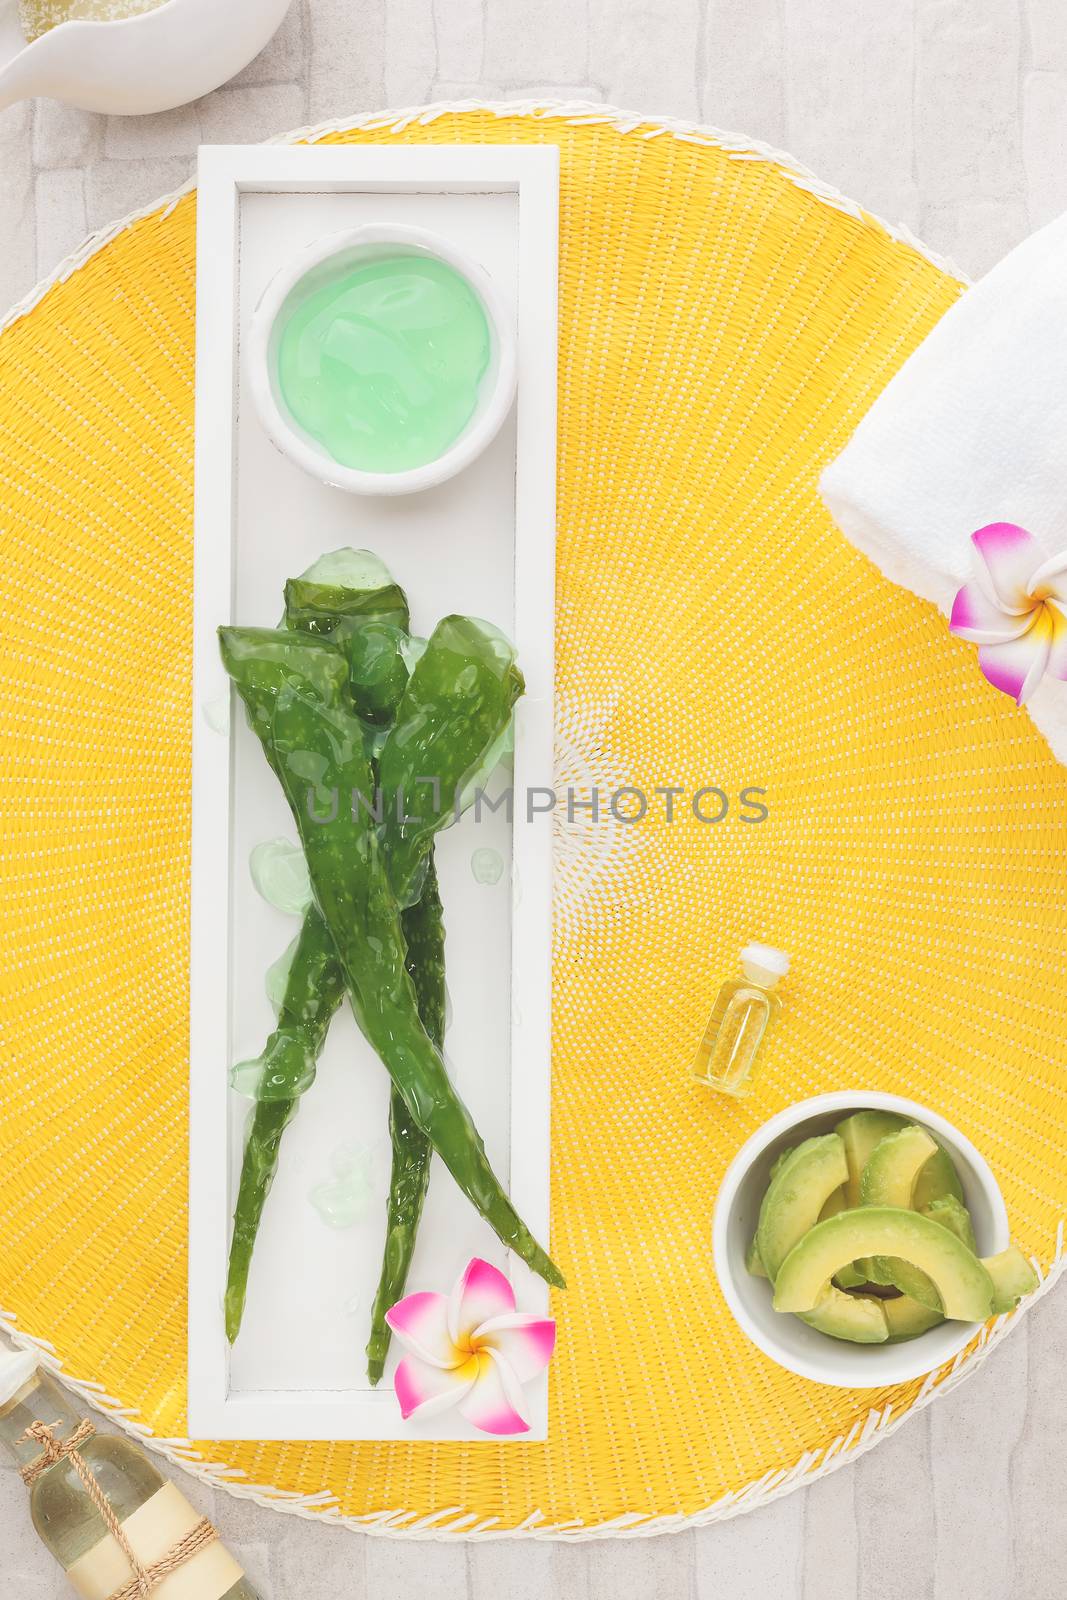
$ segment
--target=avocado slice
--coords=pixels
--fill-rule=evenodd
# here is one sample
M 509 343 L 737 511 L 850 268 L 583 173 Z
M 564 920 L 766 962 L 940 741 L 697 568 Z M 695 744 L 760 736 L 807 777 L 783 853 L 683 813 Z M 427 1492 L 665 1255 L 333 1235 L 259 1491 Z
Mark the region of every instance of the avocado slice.
M 863 1172 L 872 1153 L 883 1138 L 907 1125 L 906 1119 L 899 1114 L 878 1110 L 866 1110 L 851 1114 L 835 1126 L 843 1141 L 849 1168 L 849 1177 L 846 1187 L 846 1207 L 854 1207 L 860 1204 L 860 1188 Z M 859 1260 L 836 1275 L 841 1288 L 857 1287 L 869 1281 L 873 1263 Z
M 971 1251 L 976 1251 L 976 1242 L 970 1215 L 962 1201 L 950 1194 L 944 1194 L 933 1201 L 926 1207 L 915 1206 L 931 1219 L 950 1229 Z
M 822 1221 L 833 1215 L 837 1214 L 846 1208 L 846 1190 L 844 1184 L 830 1195 L 823 1207 L 818 1220 Z
M 929 1161 L 938 1154 L 938 1146 L 931 1136 L 917 1124 L 908 1124 L 883 1138 L 872 1152 L 862 1175 L 860 1187 L 861 1204 L 911 1208 L 917 1180 Z M 906 1261 L 883 1257 L 877 1257 L 859 1266 L 873 1283 L 892 1286 L 934 1311 L 941 1311 L 941 1302 L 935 1287 L 926 1276 Z
M 997 1315 L 1015 1309 L 1022 1297 L 1034 1291 L 1039 1286 L 1039 1279 L 1033 1267 L 1017 1246 L 1011 1245 L 1004 1251 L 991 1257 L 983 1258 L 982 1263 L 991 1278 L 994 1288 L 993 1310 Z
M 773 1181 L 786 1162 L 796 1153 L 798 1146 L 791 1146 L 782 1150 L 775 1159 L 770 1169 L 769 1177 L 769 1181 Z
M 910 1297 L 903 1295 L 880 1302 L 889 1330 L 889 1342 L 902 1342 L 919 1336 L 945 1321 L 943 1313 L 925 1306 L 920 1302 Z
M 746 1251 L 745 1260 L 746 1270 L 752 1275 L 767 1279 L 768 1275 L 759 1253 L 758 1238 L 754 1235 Z M 797 1150 L 798 1146 L 791 1146 L 782 1150 L 775 1159 L 770 1169 L 769 1182 L 773 1181 L 789 1159 Z
M 949 1195 L 962 1204 L 964 1199 L 962 1184 L 951 1158 L 946 1150 L 938 1143 L 936 1152 L 925 1165 L 916 1181 L 912 1199 L 913 1208 L 925 1213 L 936 1200 Z
M 895 1113 L 878 1110 L 866 1110 L 852 1114 L 837 1124 L 835 1129 L 844 1144 L 849 1173 L 847 1184 L 847 1206 L 853 1207 L 860 1205 L 860 1185 L 863 1172 L 874 1150 L 883 1138 L 907 1125 L 906 1119 Z
M 990 1315 L 993 1301 L 993 1283 L 983 1264 L 946 1228 L 917 1213 L 898 1208 L 869 1206 L 847 1211 L 818 1224 L 798 1240 L 779 1267 L 775 1279 L 774 1307 L 779 1311 L 809 1312 L 816 1308 L 835 1273 L 858 1258 L 870 1255 L 898 1256 L 919 1268 L 932 1280 L 940 1296 L 945 1315 L 963 1321 L 982 1321 Z
M 854 1113 L 837 1125 L 836 1130 L 844 1141 L 849 1167 L 849 1180 L 844 1189 L 842 1209 L 860 1204 L 863 1173 L 874 1152 L 885 1138 L 909 1126 L 904 1117 L 888 1111 L 869 1110 Z M 870 1281 L 890 1282 L 890 1278 L 878 1279 L 874 1277 L 875 1262 L 860 1260 L 843 1268 L 835 1276 L 835 1281 L 842 1289 L 857 1288 Z M 834 1213 L 826 1210 L 821 1220 Z
M 885 1136 L 872 1151 L 861 1177 L 860 1188 L 860 1203 L 865 1206 L 888 1206 L 910 1209 L 916 1181 L 925 1164 L 937 1151 L 936 1142 L 917 1124 L 910 1124 Z
M 817 1223 L 821 1211 L 830 1195 L 847 1181 L 848 1169 L 842 1142 L 835 1132 L 805 1140 L 780 1167 L 769 1185 L 761 1206 L 756 1236 L 760 1258 L 772 1282 L 781 1264 L 799 1240 Z M 801 1310 L 812 1310 L 815 1305 L 815 1299 Z
M 935 1312 L 942 1312 L 942 1302 L 935 1286 L 929 1277 L 911 1263 L 899 1257 L 875 1257 L 870 1263 L 870 1281 L 879 1285 L 895 1288 L 903 1295 L 916 1301 Z
M 845 1294 L 830 1284 L 811 1311 L 800 1313 L 800 1320 L 818 1331 L 835 1338 L 866 1344 L 887 1342 L 889 1330 L 884 1308 L 887 1303 L 874 1298 Z
M 940 1148 L 920 1172 L 913 1195 L 913 1208 L 949 1229 L 972 1251 L 976 1251 L 976 1242 L 970 1215 L 961 1199 L 947 1189 L 925 1206 L 919 1205 L 916 1200 L 921 1188 L 927 1186 L 931 1172 L 936 1173 L 943 1162 L 952 1174 L 957 1189 L 961 1187 L 947 1152 Z M 941 1303 L 935 1287 L 926 1275 L 910 1264 L 898 1258 L 876 1258 L 870 1265 L 874 1282 L 895 1287 L 905 1296 L 918 1301 L 933 1313 L 940 1312 Z M 851 1286 L 838 1275 L 843 1288 Z
M 746 1251 L 745 1258 L 746 1270 L 753 1275 L 767 1279 L 768 1275 L 759 1253 L 758 1238 L 754 1235 Z M 770 1167 L 769 1182 L 773 1181 L 789 1159 L 796 1153 L 798 1146 L 788 1146 L 779 1153 Z

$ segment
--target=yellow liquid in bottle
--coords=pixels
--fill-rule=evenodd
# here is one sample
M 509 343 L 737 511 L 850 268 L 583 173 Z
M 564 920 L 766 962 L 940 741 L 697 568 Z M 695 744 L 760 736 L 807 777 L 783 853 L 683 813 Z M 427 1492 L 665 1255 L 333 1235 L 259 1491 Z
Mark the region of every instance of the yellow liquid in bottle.
M 693 1068 L 694 1076 L 709 1087 L 740 1098 L 749 1092 L 753 1066 L 767 1030 L 777 1016 L 780 1005 L 777 995 L 746 978 L 727 980 L 720 989 L 709 1023 L 697 1052 Z

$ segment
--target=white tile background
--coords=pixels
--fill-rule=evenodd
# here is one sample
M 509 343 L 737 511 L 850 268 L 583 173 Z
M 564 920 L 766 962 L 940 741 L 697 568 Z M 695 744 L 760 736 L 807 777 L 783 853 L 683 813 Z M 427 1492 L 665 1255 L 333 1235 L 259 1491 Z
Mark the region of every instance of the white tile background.
M 310 121 L 453 96 L 591 98 L 650 112 L 698 118 L 786 148 L 874 211 L 905 223 L 972 275 L 982 272 L 1027 231 L 1067 207 L 1067 0 L 297 0 L 275 42 L 232 84 L 190 107 L 158 117 L 131 120 L 84 115 L 43 100 L 0 113 L 0 305 L 13 302 L 87 233 L 185 181 L 201 140 L 252 140 Z M 1067 1300 L 1048 1299 L 965 1386 L 920 1415 L 858 1464 L 761 1512 L 718 1526 L 651 1540 L 585 1544 L 409 1545 L 329 1530 L 190 1486 L 190 1496 L 216 1520 L 268 1600 L 650 1600 L 1057 1600 L 1067 1591 L 1067 1387 L 1062 1376 Z M 30 1529 L 22 1485 L 11 1468 L 0 1469 L 0 1595 L 5 1600 L 50 1600 L 70 1593 Z

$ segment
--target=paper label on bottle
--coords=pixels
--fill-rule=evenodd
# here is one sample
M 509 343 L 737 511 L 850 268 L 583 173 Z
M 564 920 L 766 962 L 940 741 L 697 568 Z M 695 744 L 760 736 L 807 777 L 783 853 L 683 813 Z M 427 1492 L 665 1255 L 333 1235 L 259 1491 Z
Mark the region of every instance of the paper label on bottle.
M 146 1569 L 165 1557 L 202 1519 L 175 1486 L 169 1482 L 120 1524 L 130 1546 Z M 243 1571 L 223 1544 L 217 1539 L 161 1581 L 153 1593 L 153 1600 L 219 1600 L 243 1578 Z M 108 1533 L 66 1571 L 75 1592 L 86 1600 L 107 1600 L 131 1581 L 134 1575 L 120 1545 Z

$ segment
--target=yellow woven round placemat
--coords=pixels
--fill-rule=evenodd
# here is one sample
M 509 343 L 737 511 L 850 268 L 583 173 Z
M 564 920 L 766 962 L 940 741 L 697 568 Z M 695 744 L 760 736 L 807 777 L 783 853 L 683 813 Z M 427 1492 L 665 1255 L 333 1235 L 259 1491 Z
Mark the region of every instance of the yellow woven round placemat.
M 988 687 L 934 609 L 887 584 L 837 533 L 815 495 L 815 480 L 893 371 L 960 291 L 959 283 L 885 228 L 768 153 L 675 126 L 477 108 L 325 135 L 341 141 L 555 141 L 562 153 L 558 614 L 559 783 L 722 788 L 734 804 L 718 825 L 654 807 L 643 824 L 560 823 L 554 1023 L 554 1254 L 566 1272 L 547 1444 L 183 1443 L 194 196 L 121 228 L 0 337 L 0 668 L 3 1062 L 0 1161 L 0 1297 L 12 1324 L 51 1343 L 66 1372 L 93 1383 L 199 1470 L 234 1469 L 263 1494 L 388 1530 L 437 1516 L 451 1530 L 583 1529 L 724 1513 L 842 1458 L 933 1391 L 930 1384 L 862 1394 L 820 1388 L 777 1369 L 746 1342 L 727 1312 L 709 1262 L 709 1218 L 720 1173 L 752 1128 L 794 1099 L 837 1087 L 897 1089 L 939 1108 L 986 1152 L 1004 1189 L 1016 1238 L 1048 1267 L 1067 1205 L 1064 938 L 1067 879 L 1067 780 L 1026 717 Z M 691 1081 L 687 1068 L 718 984 L 753 935 L 794 954 L 782 1023 L 749 1102 L 714 1100 Z M 766 789 L 767 821 L 746 825 L 735 800 L 747 784 Z

